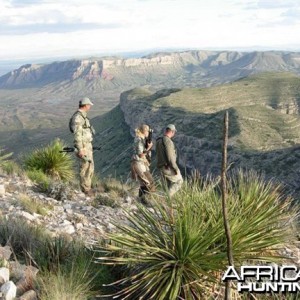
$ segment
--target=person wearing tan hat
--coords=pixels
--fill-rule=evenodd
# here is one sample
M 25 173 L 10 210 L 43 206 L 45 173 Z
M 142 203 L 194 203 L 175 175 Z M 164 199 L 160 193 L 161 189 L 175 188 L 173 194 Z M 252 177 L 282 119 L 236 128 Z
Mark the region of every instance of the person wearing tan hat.
M 91 108 L 93 104 L 89 98 L 85 97 L 79 101 L 79 108 L 74 114 L 71 119 L 72 121 L 70 126 L 70 130 L 74 133 L 74 146 L 77 150 L 77 155 L 80 160 L 80 172 L 79 170 L 80 178 L 80 186 L 82 191 L 86 194 L 90 196 L 92 195 L 91 187 L 92 179 L 94 172 L 93 148 L 92 146 L 93 136 L 95 132 L 94 128 L 91 126 L 90 121 L 87 116 L 87 113 Z
M 176 162 L 177 158 L 177 155 L 174 143 L 173 143 L 172 139 L 175 135 L 177 131 L 174 124 L 170 124 L 165 127 L 164 137 L 159 137 L 156 141 L 157 168 L 160 170 L 162 179 L 166 186 L 168 190 L 170 197 L 171 197 L 180 189 L 183 182 L 183 179 L 178 166 Z

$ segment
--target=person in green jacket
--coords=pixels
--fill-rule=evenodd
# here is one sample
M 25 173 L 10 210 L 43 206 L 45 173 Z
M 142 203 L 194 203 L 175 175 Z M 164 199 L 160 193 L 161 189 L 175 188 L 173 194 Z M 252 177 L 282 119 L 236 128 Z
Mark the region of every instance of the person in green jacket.
M 161 176 L 164 183 L 168 190 L 170 197 L 171 197 L 180 189 L 183 182 L 183 179 L 176 161 L 177 159 L 177 155 L 174 143 L 173 143 L 172 139 L 175 135 L 177 131 L 174 124 L 170 124 L 166 126 L 165 131 L 163 137 L 159 137 L 156 141 L 157 168 L 160 170 Z

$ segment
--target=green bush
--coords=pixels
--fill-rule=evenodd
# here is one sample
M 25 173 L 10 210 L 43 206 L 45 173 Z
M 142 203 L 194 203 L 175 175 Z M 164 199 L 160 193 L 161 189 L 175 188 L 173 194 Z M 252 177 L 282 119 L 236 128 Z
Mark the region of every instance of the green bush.
M 51 180 L 42 170 L 38 170 L 35 169 L 31 170 L 25 171 L 29 179 L 36 183 L 38 187 L 41 192 L 47 192 L 51 182 Z
M 58 139 L 56 139 L 49 145 L 43 148 L 34 151 L 25 157 L 24 163 L 25 169 L 31 171 L 35 170 L 39 170 L 55 179 L 64 180 L 66 181 L 74 179 L 73 158 L 67 153 L 60 153 L 60 150 L 65 147 L 64 143 Z
M 220 283 L 220 277 L 228 265 L 226 247 L 226 241 L 223 222 L 220 190 L 217 183 L 211 182 L 202 182 L 201 185 L 187 185 L 172 198 L 172 203 L 165 204 L 160 201 L 156 201 L 156 205 L 150 210 L 142 206 L 138 206 L 138 211 L 132 211 L 127 213 L 130 226 L 119 226 L 120 233 L 109 233 L 110 242 L 103 249 L 107 256 L 102 253 L 98 258 L 101 263 L 123 265 L 127 266 L 127 271 L 117 283 L 121 288 L 117 294 L 128 299 L 151 299 L 162 300 L 215 298 L 216 293 L 222 293 L 223 289 Z M 297 208 L 291 208 L 292 199 L 282 199 L 279 192 L 280 187 L 264 181 L 254 174 L 240 174 L 229 182 L 228 201 L 228 211 L 232 235 L 234 259 L 237 266 L 248 260 L 257 261 L 272 261 L 280 258 L 277 249 L 294 236 L 292 224 L 297 215 Z

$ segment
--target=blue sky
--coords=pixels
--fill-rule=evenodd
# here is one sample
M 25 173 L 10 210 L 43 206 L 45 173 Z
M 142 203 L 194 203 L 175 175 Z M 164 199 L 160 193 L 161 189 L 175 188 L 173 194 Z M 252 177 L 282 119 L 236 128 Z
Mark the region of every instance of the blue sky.
M 68 0 L 61 1 L 55 0 L 0 0 L 0 59 L 23 59 L 66 56 L 93 55 L 104 53 L 114 53 L 153 49 L 175 48 L 182 49 L 190 48 L 195 49 L 267 49 L 300 50 L 300 43 L 297 39 L 300 35 L 300 0 L 246 0 L 242 1 L 232 0 Z

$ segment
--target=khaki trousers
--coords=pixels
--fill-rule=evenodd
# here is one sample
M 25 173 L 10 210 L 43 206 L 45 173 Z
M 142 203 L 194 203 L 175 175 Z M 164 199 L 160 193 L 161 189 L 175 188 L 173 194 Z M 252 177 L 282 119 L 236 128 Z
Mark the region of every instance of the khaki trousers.
M 154 181 L 148 165 L 148 162 L 144 161 L 135 161 L 135 160 L 131 162 L 131 171 L 132 179 L 139 181 L 140 186 L 139 193 L 139 197 L 142 201 L 146 201 L 146 195 L 155 190 Z
M 91 189 L 92 179 L 92 178 L 94 174 L 94 169 L 93 150 L 92 145 L 93 144 L 89 143 L 84 145 L 84 149 L 86 154 L 86 159 L 91 161 L 89 162 L 84 159 L 79 158 L 80 160 L 80 164 L 79 168 L 80 168 L 79 172 L 80 176 L 80 185 L 81 189 L 83 192 L 87 192 Z
M 164 184 L 168 191 L 170 197 L 171 197 L 178 191 L 179 191 L 183 182 L 183 179 L 179 169 L 177 175 L 174 170 L 168 167 L 165 166 L 160 169 L 163 184 Z

